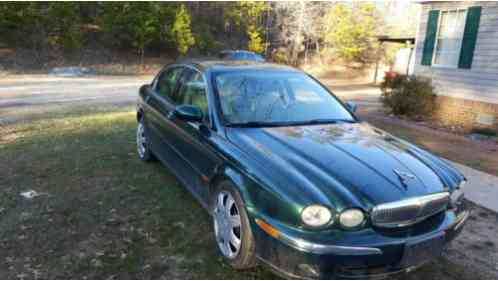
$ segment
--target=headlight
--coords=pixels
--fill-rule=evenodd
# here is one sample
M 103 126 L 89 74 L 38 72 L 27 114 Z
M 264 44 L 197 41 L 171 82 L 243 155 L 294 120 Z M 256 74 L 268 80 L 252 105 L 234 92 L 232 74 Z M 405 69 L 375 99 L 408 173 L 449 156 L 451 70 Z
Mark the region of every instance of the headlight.
M 457 207 L 461 204 L 464 197 L 464 192 L 460 190 L 455 190 L 450 196 L 450 207 L 453 208 L 459 208 Z
M 332 215 L 331 211 L 327 208 L 323 206 L 317 205 L 311 205 L 309 206 L 304 208 L 304 209 L 301 214 L 301 218 L 304 223 L 309 226 L 314 227 L 319 227 L 323 226 L 327 224 L 331 221 L 332 217 Z
M 361 210 L 357 209 L 350 209 L 342 212 L 339 217 L 339 221 L 341 225 L 342 226 L 346 228 L 354 228 L 360 226 L 363 222 L 365 218 L 364 214 Z

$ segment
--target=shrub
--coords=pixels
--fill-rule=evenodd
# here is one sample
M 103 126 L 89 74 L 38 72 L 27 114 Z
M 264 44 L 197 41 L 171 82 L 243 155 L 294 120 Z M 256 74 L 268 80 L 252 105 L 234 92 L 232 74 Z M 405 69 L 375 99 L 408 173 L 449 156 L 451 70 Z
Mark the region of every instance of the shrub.
M 498 131 L 494 129 L 490 128 L 473 128 L 471 132 L 475 134 L 479 134 L 484 135 L 490 137 L 497 137 L 498 135 Z
M 386 77 L 381 86 L 382 95 L 381 96 L 381 101 L 385 107 L 389 109 L 394 115 L 404 115 L 411 118 L 424 119 L 431 116 L 435 108 L 435 91 L 430 80 L 425 79 L 415 76 L 400 75 L 393 77 Z

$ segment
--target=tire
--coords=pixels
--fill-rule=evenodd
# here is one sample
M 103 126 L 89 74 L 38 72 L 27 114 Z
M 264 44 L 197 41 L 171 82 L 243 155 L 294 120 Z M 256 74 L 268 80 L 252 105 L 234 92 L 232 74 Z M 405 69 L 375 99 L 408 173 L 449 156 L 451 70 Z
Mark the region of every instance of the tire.
M 136 134 L 136 140 L 137 154 L 140 160 L 144 161 L 145 162 L 149 162 L 155 160 L 155 158 L 149 146 L 149 139 L 147 133 L 147 129 L 143 121 L 143 116 L 138 122 Z
M 220 253 L 227 262 L 235 269 L 247 269 L 256 266 L 256 245 L 244 203 L 239 193 L 230 181 L 222 181 L 219 185 L 211 200 L 212 204 L 213 221 L 215 232 L 215 239 Z M 236 219 L 238 214 L 239 222 L 238 232 L 233 223 Z M 237 243 L 233 243 L 239 238 L 240 242 L 240 246 L 237 250 Z M 226 240 L 229 240 L 230 245 L 226 246 Z M 228 235 L 232 238 L 227 239 Z

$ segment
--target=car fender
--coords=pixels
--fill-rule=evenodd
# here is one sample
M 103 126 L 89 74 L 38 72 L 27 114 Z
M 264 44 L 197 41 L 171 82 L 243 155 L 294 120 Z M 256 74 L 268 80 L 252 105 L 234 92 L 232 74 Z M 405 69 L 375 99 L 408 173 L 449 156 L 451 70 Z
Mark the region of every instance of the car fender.
M 244 201 L 246 209 L 251 219 L 263 217 L 269 217 L 282 223 L 296 227 L 301 224 L 300 217 L 300 212 L 304 206 L 298 203 L 292 201 L 285 197 L 274 184 L 271 180 L 271 175 L 268 171 L 258 168 L 257 163 L 233 146 L 228 147 L 236 150 L 231 152 L 230 157 L 224 156 L 224 160 L 222 165 L 216 167 L 214 175 L 210 181 L 210 194 L 214 194 L 217 185 L 220 181 L 225 180 L 231 181 L 238 191 Z

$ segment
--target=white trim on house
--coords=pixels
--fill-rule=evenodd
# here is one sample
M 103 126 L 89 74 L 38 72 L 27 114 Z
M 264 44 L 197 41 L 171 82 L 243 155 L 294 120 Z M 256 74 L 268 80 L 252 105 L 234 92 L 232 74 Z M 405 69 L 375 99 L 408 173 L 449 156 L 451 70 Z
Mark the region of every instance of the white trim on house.
M 453 9 L 445 9 L 439 10 L 437 29 L 434 48 L 433 54 L 431 62 L 433 67 L 446 68 L 451 68 L 453 69 L 458 68 L 459 61 L 458 61 L 461 50 L 462 45 L 465 26 L 465 24 L 467 16 L 467 9 L 457 8 Z M 460 43 L 457 53 L 458 58 L 455 65 L 445 64 L 440 64 L 436 63 L 436 56 L 438 49 L 438 45 L 441 28 L 442 14 L 445 12 L 449 13 L 454 11 L 459 12 L 459 11 L 463 11 L 464 15 L 463 20 L 464 25 L 463 23 L 464 28 L 461 30 Z

